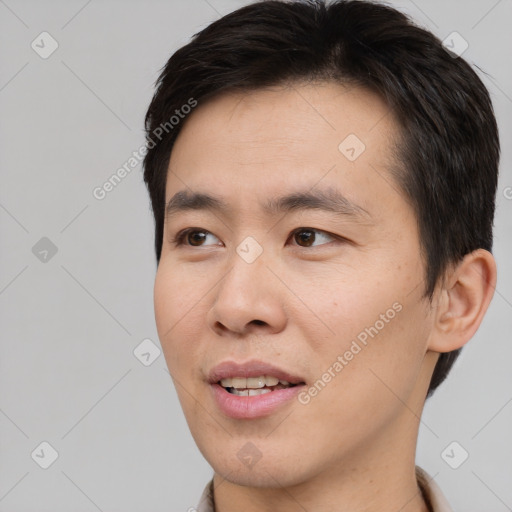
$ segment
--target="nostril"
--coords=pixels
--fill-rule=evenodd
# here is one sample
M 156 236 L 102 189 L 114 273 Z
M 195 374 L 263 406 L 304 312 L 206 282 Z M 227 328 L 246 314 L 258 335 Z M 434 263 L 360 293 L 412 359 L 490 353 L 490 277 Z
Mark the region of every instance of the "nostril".
M 253 320 L 252 324 L 253 323 L 257 325 L 265 325 L 265 322 L 260 320 Z

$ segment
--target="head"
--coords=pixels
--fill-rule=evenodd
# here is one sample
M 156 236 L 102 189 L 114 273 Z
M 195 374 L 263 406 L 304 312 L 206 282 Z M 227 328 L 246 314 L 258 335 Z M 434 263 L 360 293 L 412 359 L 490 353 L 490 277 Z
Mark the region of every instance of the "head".
M 301 472 L 328 464 L 326 453 L 349 455 L 371 439 L 384 440 L 390 425 L 405 413 L 403 403 L 418 411 L 447 375 L 462 347 L 475 332 L 491 299 L 496 270 L 490 254 L 499 151 L 497 128 L 489 95 L 477 75 L 465 61 L 448 53 L 434 35 L 414 25 L 406 16 L 384 5 L 351 0 L 330 3 L 265 1 L 246 6 L 212 23 L 172 56 L 164 67 L 146 118 L 148 149 L 143 168 L 155 218 L 155 245 L 158 268 L 155 286 L 155 309 L 160 340 L 190 428 L 206 458 L 228 471 L 227 451 L 257 437 L 262 453 L 277 453 Z M 272 414 L 252 422 L 229 419 L 213 406 L 210 381 L 214 367 L 222 361 L 271 360 L 305 384 L 293 405 L 288 405 L 289 420 Z M 368 409 L 374 412 L 374 420 L 358 427 Z M 306 456 L 293 450 L 297 439 L 306 446 Z M 209 445 L 204 436 L 213 434 L 219 441 Z M 319 460 L 307 469 L 303 460 Z M 339 428 L 347 434 L 339 440 Z

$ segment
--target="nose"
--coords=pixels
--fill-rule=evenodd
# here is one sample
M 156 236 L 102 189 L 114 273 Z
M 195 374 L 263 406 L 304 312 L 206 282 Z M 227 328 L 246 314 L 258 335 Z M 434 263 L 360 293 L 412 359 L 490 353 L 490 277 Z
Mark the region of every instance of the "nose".
M 207 314 L 207 322 L 209 326 L 216 334 L 226 336 L 233 335 L 237 336 L 251 334 L 274 334 L 283 330 L 286 324 L 286 314 L 283 305 L 284 294 L 281 283 L 266 266 L 263 257 L 259 257 L 255 262 L 248 263 L 235 253 L 232 259 L 230 269 L 215 289 L 215 296 L 212 306 Z

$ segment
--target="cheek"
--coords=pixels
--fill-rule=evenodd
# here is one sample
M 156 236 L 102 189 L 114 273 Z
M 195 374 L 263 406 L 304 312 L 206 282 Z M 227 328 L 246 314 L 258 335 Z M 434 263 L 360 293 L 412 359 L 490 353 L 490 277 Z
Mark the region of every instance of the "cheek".
M 323 349 L 321 367 L 323 372 L 332 371 L 336 376 L 322 398 L 324 407 L 330 404 L 342 414 L 348 407 L 356 411 L 373 411 L 376 417 L 385 417 L 403 409 L 402 405 L 414 390 L 419 376 L 425 353 L 429 330 L 429 324 L 424 308 L 419 301 L 412 299 L 392 302 L 393 296 L 387 300 L 358 303 L 365 311 L 352 310 L 353 316 L 344 321 L 341 317 L 337 325 L 338 331 L 330 347 Z M 323 380 L 322 374 L 317 376 Z M 341 395 L 344 399 L 338 400 Z
M 165 265 L 160 263 L 156 275 L 154 287 L 154 297 L 155 319 L 160 340 L 163 345 L 166 341 L 168 332 L 176 321 L 179 311 L 179 301 L 177 295 L 174 291 L 178 283 L 174 274 L 165 270 Z
M 303 272 L 301 277 L 289 274 L 288 281 L 296 284 L 294 291 L 298 299 L 293 301 L 295 310 L 289 314 L 309 345 L 312 366 L 316 371 L 316 379 L 329 370 L 337 375 L 344 374 L 331 389 L 347 379 L 354 379 L 354 385 L 373 393 L 371 379 L 377 385 L 378 379 L 369 369 L 393 383 L 408 385 L 414 378 L 425 352 L 425 343 L 428 336 L 428 320 L 424 304 L 420 299 L 421 288 L 411 293 L 410 278 L 401 269 L 383 266 L 373 269 L 368 265 L 365 273 L 348 270 L 332 272 L 327 266 L 324 272 L 317 272 L 313 275 Z M 336 365 L 337 370 L 332 368 L 338 360 L 341 355 L 343 369 Z
M 294 309 L 289 312 L 289 316 L 293 323 L 297 323 L 317 353 L 333 350 L 337 351 L 341 350 L 360 334 L 364 338 L 365 328 L 369 328 L 378 322 L 379 331 L 382 329 L 380 315 L 390 310 L 385 320 L 395 316 L 396 311 L 391 308 L 400 295 L 396 280 L 394 289 L 390 282 L 383 282 L 377 277 L 383 274 L 382 269 L 373 270 L 367 265 L 364 273 L 348 266 L 325 265 L 322 269 L 299 268 L 296 272 L 286 274 L 283 280 L 292 284 L 293 293 L 290 297 L 289 304 Z
M 173 270 L 176 266 L 161 262 L 157 271 L 154 288 L 154 303 L 156 327 L 160 341 L 169 370 L 174 376 L 179 369 L 185 365 L 185 359 L 194 357 L 193 349 L 195 345 L 190 343 L 190 339 L 197 339 L 199 330 L 203 324 L 199 319 L 201 313 L 201 290 L 198 283 L 191 281 L 186 273 Z
M 201 299 L 204 299 L 205 293 L 209 288 L 206 277 L 195 268 L 193 272 L 189 272 L 186 266 L 179 266 L 173 261 L 161 261 L 156 274 L 154 289 L 154 302 L 157 327 L 165 332 L 170 329 L 175 325 L 183 328 L 183 324 L 190 324 L 189 318 L 194 315 L 201 306 Z

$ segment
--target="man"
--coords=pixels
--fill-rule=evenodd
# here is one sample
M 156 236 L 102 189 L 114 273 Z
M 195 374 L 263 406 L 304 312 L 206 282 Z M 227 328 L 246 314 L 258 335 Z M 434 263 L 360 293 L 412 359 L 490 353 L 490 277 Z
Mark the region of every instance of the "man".
M 432 478 L 414 463 L 419 423 L 425 401 L 445 378 L 461 349 L 477 330 L 492 298 L 497 270 L 490 251 L 499 153 L 497 127 L 487 90 L 467 63 L 446 51 L 439 40 L 390 7 L 356 0 L 330 3 L 266 1 L 246 6 L 212 23 L 170 58 L 162 73 L 146 119 L 148 150 L 145 160 L 145 176 L 155 217 L 158 270 L 155 285 L 155 315 L 160 340 L 191 434 L 215 473 L 202 496 L 198 511 L 213 512 L 281 510 L 438 512 L 452 510 Z

